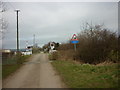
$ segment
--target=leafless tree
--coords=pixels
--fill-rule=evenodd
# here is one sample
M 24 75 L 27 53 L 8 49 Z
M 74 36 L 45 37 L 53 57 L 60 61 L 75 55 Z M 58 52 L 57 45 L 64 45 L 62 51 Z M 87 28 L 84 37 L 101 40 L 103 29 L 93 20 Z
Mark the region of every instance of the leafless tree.
M 85 63 L 95 64 L 109 60 L 110 61 L 114 62 L 118 62 L 119 60 L 118 61 L 117 57 L 120 57 L 119 55 L 118 55 L 120 51 L 118 51 L 118 38 L 116 32 L 111 31 L 108 29 L 104 27 L 104 24 L 98 25 L 88 23 L 84 23 L 86 24 L 83 24 L 83 30 L 79 33 L 78 33 L 77 37 L 79 41 L 79 43 L 77 45 L 77 50 L 76 52 L 73 51 L 73 47 L 72 43 L 69 43 L 61 44 L 58 50 L 61 51 L 59 56 L 61 55 L 63 57 L 65 56 L 64 60 L 65 59 L 71 59 L 71 55 L 73 58 L 73 60 L 77 60 L 81 61 Z M 74 52 L 74 54 L 72 53 Z
M 7 8 L 4 2 L 2 2 L 2 0 L 0 2 L 0 40 L 4 38 L 4 35 L 6 31 L 8 24 L 4 17 L 3 16 L 7 9 Z

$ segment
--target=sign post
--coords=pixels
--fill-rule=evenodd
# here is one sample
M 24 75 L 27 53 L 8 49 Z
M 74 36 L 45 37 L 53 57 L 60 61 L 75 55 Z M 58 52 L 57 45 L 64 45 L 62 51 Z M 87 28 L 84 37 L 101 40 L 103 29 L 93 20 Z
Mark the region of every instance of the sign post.
M 76 43 L 78 43 L 79 42 L 77 38 L 76 34 L 74 34 L 71 40 L 71 43 L 75 44 L 74 45 L 74 49 L 76 52 L 77 47 L 76 49 Z
M 76 43 L 74 43 L 74 48 L 76 52 Z

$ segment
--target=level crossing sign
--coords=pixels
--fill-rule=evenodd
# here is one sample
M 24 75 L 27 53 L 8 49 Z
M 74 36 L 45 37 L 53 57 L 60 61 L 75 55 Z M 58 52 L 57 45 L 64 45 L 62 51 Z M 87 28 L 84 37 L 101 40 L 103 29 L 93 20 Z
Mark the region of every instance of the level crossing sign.
M 74 44 L 79 42 L 77 38 L 76 34 L 73 34 L 71 41 L 71 43 L 75 43 Z
M 74 46 L 74 50 L 76 51 L 76 44 L 79 42 L 77 38 L 76 34 L 73 34 L 71 41 L 72 44 L 73 42 Z

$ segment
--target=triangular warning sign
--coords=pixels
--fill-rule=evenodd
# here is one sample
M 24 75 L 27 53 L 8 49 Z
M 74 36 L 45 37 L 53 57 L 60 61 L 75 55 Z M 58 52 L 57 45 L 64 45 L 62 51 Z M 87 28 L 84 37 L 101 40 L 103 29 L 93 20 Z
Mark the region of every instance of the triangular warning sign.
M 76 34 L 73 35 L 71 40 L 74 41 L 78 41 Z

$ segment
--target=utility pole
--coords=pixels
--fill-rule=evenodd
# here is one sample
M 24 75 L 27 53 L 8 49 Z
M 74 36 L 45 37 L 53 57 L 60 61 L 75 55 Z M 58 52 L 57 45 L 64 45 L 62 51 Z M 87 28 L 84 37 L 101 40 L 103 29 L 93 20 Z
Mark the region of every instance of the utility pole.
M 15 10 L 15 11 L 17 15 L 17 53 L 19 53 L 19 34 L 18 27 L 19 29 L 18 24 L 18 12 L 19 14 L 20 10 Z
M 35 46 L 35 33 L 33 36 L 33 46 Z
M 26 50 L 28 46 L 28 41 L 26 41 Z

